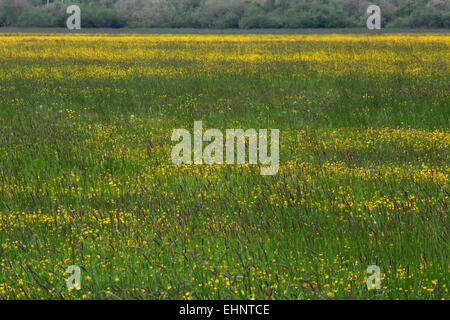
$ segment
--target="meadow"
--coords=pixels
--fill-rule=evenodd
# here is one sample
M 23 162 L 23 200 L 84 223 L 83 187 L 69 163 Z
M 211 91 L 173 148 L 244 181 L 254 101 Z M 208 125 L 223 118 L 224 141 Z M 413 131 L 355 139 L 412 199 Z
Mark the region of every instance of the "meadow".
M 88 34 L 4 33 L 0 35 L 0 299 L 449 299 L 449 168 L 450 158 L 449 53 L 449 33 L 333 34 Z M 261 176 L 259 165 L 174 165 L 170 159 L 172 131 L 177 128 L 192 130 L 194 121 L 203 121 L 204 128 L 280 129 L 280 166 L 277 176 Z M 71 264 L 81 267 L 81 290 L 66 289 L 67 269 Z M 381 290 L 368 290 L 366 268 L 372 264 L 381 268 Z

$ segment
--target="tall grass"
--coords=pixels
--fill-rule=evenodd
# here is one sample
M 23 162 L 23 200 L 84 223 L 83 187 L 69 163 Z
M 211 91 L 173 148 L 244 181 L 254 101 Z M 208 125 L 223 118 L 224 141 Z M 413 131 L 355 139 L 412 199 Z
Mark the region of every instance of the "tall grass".
M 121 35 L 10 34 L 0 36 L 0 299 L 305 299 L 448 299 L 449 165 L 448 34 L 324 35 Z M 195 120 L 202 120 L 204 128 L 281 129 L 280 170 L 277 176 L 262 177 L 257 165 L 177 166 L 170 163 L 171 133 L 176 128 L 192 129 Z M 82 272 L 81 290 L 66 290 L 67 266 L 79 265 Z M 366 267 L 378 264 L 382 274 L 382 289 L 368 291 Z

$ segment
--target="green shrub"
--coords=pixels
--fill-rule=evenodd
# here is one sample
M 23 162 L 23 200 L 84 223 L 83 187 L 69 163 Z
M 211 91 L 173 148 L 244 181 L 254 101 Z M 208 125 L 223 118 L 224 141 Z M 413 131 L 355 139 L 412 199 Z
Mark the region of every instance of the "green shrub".
M 20 10 L 16 5 L 15 1 L 13 0 L 0 0 L 0 27 L 12 26 L 17 24 L 18 18 L 20 14 Z
M 80 5 L 81 13 L 81 23 L 82 27 L 91 28 L 96 28 L 100 27 L 107 28 L 119 28 L 125 26 L 125 24 L 120 17 L 117 12 L 114 8 L 110 8 L 101 3 L 91 3 L 87 5 L 84 4 Z
M 22 12 L 18 18 L 17 25 L 20 27 L 52 27 L 56 26 L 56 20 L 52 13 L 48 8 L 44 7 L 29 7 Z
M 53 0 L 47 8 L 45 0 L 0 0 L 0 26 L 25 26 L 34 27 L 53 26 L 64 27 L 68 16 L 65 11 L 69 4 L 78 4 L 81 9 L 82 28 L 99 27 L 111 28 L 128 27 L 185 27 L 208 28 L 323 28 L 364 27 L 367 18 L 366 9 L 369 4 L 380 5 L 382 12 L 382 26 L 413 28 L 427 27 L 432 28 L 449 28 L 450 1 L 446 0 L 100 0 L 96 1 L 84 0 L 65 0 Z

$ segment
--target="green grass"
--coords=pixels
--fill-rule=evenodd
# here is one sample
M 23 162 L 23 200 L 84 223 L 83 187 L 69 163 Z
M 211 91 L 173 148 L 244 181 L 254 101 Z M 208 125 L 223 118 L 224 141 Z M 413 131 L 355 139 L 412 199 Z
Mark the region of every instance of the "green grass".
M 366 34 L 369 30 L 366 28 L 318 28 L 309 29 L 305 28 L 299 29 L 288 29 L 284 28 L 276 29 L 267 28 L 245 29 L 231 28 L 227 29 L 185 28 L 96 28 L 83 28 L 80 30 L 69 30 L 66 28 L 43 28 L 31 27 L 27 28 L 21 27 L 0 27 L 0 33 L 68 33 L 76 34 L 80 33 L 95 34 L 282 34 L 335 34 Z M 427 28 L 384 28 L 380 30 L 370 30 L 369 32 L 373 34 L 394 33 L 446 33 L 449 31 L 444 28 L 437 29 Z
M 219 42 L 202 42 L 195 49 L 182 42 L 127 45 L 159 50 L 163 54 L 144 61 L 121 60 L 125 44 L 95 42 L 94 51 L 113 52 L 116 60 L 107 62 L 96 58 L 53 57 L 37 59 L 13 56 L 13 48 L 24 48 L 22 53 L 69 48 L 82 51 L 92 45 L 77 47 L 66 38 L 52 41 L 22 39 L 6 44 L 0 57 L 0 299 L 250 299 L 448 299 L 449 126 L 447 42 L 406 45 L 402 43 L 372 44 L 381 52 L 402 51 L 409 61 L 392 63 L 401 71 L 418 62 L 431 75 L 396 72 L 382 77 L 349 70 L 343 74 L 311 72 L 312 63 L 274 61 L 268 64 L 216 61 L 218 70 L 200 72 L 203 61 L 165 58 L 173 53 L 232 52 L 238 45 Z M 281 129 L 280 172 L 274 176 L 260 176 L 258 166 L 175 166 L 170 162 L 171 132 L 178 127 L 192 130 L 194 121 L 201 120 L 204 128 Z M 357 46 L 348 42 L 275 44 L 263 42 L 251 45 L 275 53 L 326 49 L 352 52 L 367 50 L 367 42 Z M 85 72 L 89 66 L 113 65 L 119 69 L 148 65 L 187 69 L 182 75 L 159 75 L 131 74 L 114 78 Z M 65 269 L 70 265 L 80 265 L 82 272 L 82 290 L 67 291 Z M 382 290 L 367 290 L 367 267 L 374 264 L 382 269 Z M 67 77 L 52 77 L 58 68 L 66 72 Z M 422 52 L 435 58 L 430 60 L 419 58 Z M 43 71 L 30 77 L 26 76 L 40 67 Z M 300 68 L 305 74 L 301 77 L 293 76 Z M 343 66 L 354 61 L 339 61 Z

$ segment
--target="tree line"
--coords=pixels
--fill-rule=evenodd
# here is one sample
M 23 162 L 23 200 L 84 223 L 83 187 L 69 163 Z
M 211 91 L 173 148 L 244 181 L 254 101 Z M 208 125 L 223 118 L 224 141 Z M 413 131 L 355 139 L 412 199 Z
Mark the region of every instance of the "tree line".
M 67 0 L 0 0 L 0 27 L 14 26 L 19 27 L 64 27 L 67 19 L 66 8 L 73 3 L 81 7 L 82 27 L 87 28 L 98 27 L 107 28 L 136 27 L 183 28 L 215 28 L 219 29 L 232 28 L 335 28 L 364 27 L 367 16 L 366 9 L 371 3 L 381 6 L 383 27 L 404 28 L 450 28 L 450 0 L 285 0 L 100 0 L 96 1 L 86 0 L 71 1 Z

